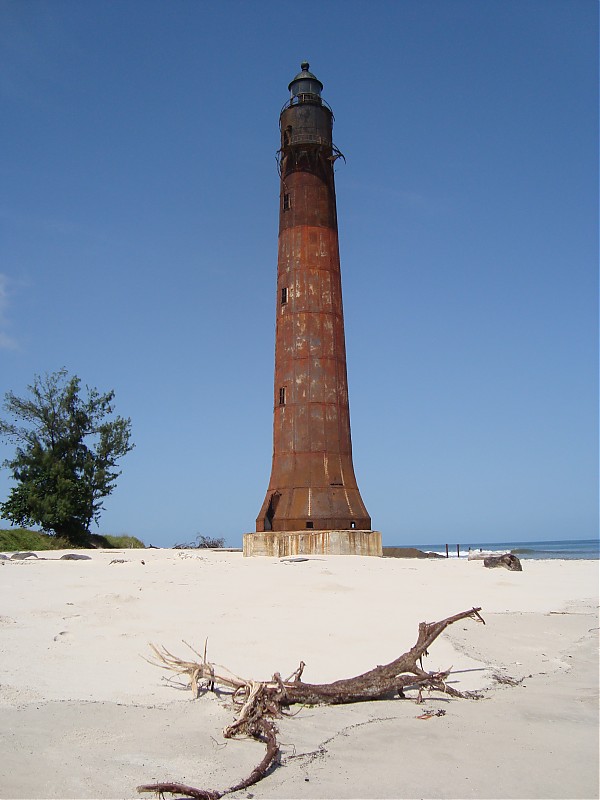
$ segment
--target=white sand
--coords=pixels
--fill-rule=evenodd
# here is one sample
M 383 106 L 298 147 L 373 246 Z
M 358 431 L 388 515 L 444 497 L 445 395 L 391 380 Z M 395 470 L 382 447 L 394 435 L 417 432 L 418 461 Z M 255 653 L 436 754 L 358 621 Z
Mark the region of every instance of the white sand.
M 208 657 L 245 677 L 269 678 L 275 670 L 287 675 L 305 660 L 304 680 L 317 683 L 354 675 L 395 658 L 415 643 L 419 621 L 434 620 L 480 605 L 486 626 L 467 620 L 452 627 L 434 644 L 425 665 L 429 670 L 454 666 L 457 689 L 484 689 L 485 700 L 469 701 L 431 694 L 420 707 L 410 700 L 383 701 L 330 708 L 309 708 L 280 723 L 283 764 L 258 785 L 230 797 L 290 798 L 598 798 L 598 562 L 586 561 L 524 561 L 523 573 L 486 569 L 481 562 L 330 557 L 292 563 L 269 559 L 245 559 L 238 553 L 156 550 L 125 551 L 88 551 L 92 561 L 13 561 L 0 563 L 0 798 L 131 798 L 138 783 L 173 780 L 205 788 L 225 788 L 247 774 L 263 755 L 263 747 L 251 741 L 224 741 L 220 730 L 234 719 L 228 706 L 213 695 L 192 702 L 190 693 L 167 685 L 162 671 L 143 660 L 151 640 L 181 655 L 189 655 L 182 638 L 201 651 L 208 636 Z M 526 679 L 516 687 L 496 682 L 494 674 Z M 426 710 L 445 710 L 445 716 L 417 719 Z M 61 553 L 38 553 L 56 559 Z

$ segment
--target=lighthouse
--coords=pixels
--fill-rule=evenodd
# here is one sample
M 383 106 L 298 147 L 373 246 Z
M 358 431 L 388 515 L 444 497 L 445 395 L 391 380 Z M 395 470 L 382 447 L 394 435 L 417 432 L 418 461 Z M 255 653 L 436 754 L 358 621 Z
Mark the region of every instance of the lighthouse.
M 308 62 L 301 63 L 301 70 L 289 85 L 290 97 L 280 113 L 281 144 L 277 155 L 280 180 L 276 310 L 275 367 L 273 402 L 273 453 L 271 474 L 266 495 L 256 521 L 256 533 L 244 535 L 245 555 L 282 555 L 305 553 L 381 555 L 381 535 L 371 529 L 371 519 L 359 491 L 353 467 L 334 172 L 335 162 L 343 155 L 332 142 L 333 112 L 321 95 L 324 86 L 310 70 Z

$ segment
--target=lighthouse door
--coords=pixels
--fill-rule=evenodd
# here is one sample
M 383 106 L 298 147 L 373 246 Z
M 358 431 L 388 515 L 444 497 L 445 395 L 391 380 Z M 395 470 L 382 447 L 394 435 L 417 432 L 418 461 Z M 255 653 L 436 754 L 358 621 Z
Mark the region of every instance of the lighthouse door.
M 280 497 L 280 493 L 274 492 L 270 498 L 268 507 L 265 515 L 264 530 L 269 531 L 273 530 L 272 524 L 275 513 Z

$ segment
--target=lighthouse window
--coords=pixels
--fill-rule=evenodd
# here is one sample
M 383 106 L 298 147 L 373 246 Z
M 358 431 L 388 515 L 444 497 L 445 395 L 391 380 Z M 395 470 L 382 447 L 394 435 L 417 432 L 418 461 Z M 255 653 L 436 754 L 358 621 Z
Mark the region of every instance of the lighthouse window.
M 287 303 L 288 301 L 288 288 L 284 286 L 281 290 L 281 303 L 282 305 Z
M 281 387 L 279 390 L 279 405 L 285 405 L 286 401 L 286 391 L 285 387 Z
M 283 210 L 289 210 L 291 206 L 290 199 L 290 195 L 286 192 L 283 196 Z
M 306 524 L 306 528 L 309 529 L 313 529 L 314 527 L 314 522 L 312 521 L 307 521 Z

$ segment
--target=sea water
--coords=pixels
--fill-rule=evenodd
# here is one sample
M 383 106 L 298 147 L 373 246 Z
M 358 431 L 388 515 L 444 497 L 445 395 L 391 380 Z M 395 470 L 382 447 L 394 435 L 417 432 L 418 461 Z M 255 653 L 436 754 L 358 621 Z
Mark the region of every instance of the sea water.
M 580 539 L 578 540 L 519 542 L 473 542 L 459 543 L 460 557 L 468 558 L 469 549 L 502 553 L 510 552 L 522 559 L 567 559 L 571 560 L 576 559 L 596 560 L 600 559 L 600 539 Z M 446 554 L 446 544 L 416 544 L 414 545 L 399 545 L 403 547 L 412 546 L 424 551 Z M 448 542 L 448 552 L 450 557 L 457 557 L 457 544 Z

